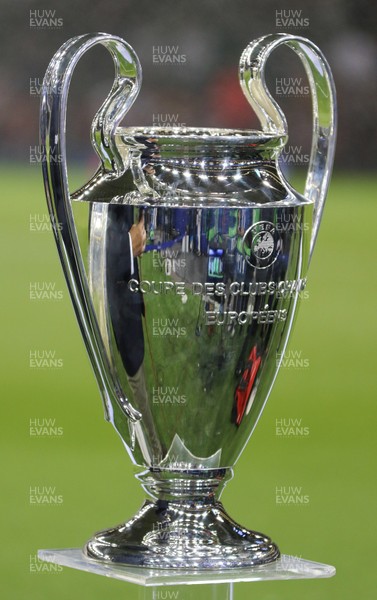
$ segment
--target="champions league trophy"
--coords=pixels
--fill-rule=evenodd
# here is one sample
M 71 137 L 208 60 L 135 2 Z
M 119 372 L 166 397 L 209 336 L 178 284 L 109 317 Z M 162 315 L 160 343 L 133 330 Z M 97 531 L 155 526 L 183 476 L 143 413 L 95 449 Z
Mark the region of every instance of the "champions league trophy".
M 284 34 L 268 35 L 250 43 L 241 56 L 239 74 L 242 90 L 260 120 L 263 131 L 188 128 L 118 127 L 137 96 L 141 83 L 141 68 L 134 50 L 121 38 L 101 33 L 76 37 L 64 44 L 51 61 L 44 80 L 41 113 L 41 136 L 44 184 L 60 258 L 85 344 L 100 388 L 107 420 L 115 427 L 138 471 L 137 477 L 149 497 L 134 518 L 94 535 L 83 548 L 84 559 L 159 569 L 230 569 L 268 564 L 280 558 L 278 547 L 266 535 L 241 527 L 226 512 L 219 499 L 226 482 L 232 478 L 233 467 L 254 430 L 272 388 L 287 344 L 319 227 L 333 161 L 336 123 L 335 92 L 331 72 L 320 50 L 306 38 Z M 101 166 L 86 185 L 72 194 L 68 187 L 65 134 L 67 98 L 72 74 L 80 56 L 98 43 L 108 49 L 116 67 L 113 87 L 94 119 L 90 136 Z M 288 135 L 284 114 L 266 89 L 264 70 L 269 54 L 284 43 L 300 56 L 309 78 L 313 105 L 313 142 L 304 196 L 293 190 L 282 175 L 278 161 Z

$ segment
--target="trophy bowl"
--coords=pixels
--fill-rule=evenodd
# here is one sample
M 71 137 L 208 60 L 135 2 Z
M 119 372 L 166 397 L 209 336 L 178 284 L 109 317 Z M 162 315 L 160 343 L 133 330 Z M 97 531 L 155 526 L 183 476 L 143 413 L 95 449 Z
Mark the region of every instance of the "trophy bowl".
M 283 34 L 265 36 L 251 43 L 241 55 L 239 74 L 242 89 L 260 119 L 263 131 L 185 128 L 122 127 L 118 126 L 137 96 L 141 81 L 141 68 L 134 50 L 121 39 L 107 34 L 89 34 L 69 40 L 53 58 L 45 75 L 41 112 L 41 139 L 44 155 L 43 170 L 47 199 L 59 253 L 76 314 L 101 392 L 107 420 L 115 427 L 136 467 L 137 477 L 149 498 L 129 521 L 95 534 L 83 548 L 84 555 L 93 560 L 156 568 L 210 569 L 246 567 L 274 562 L 281 553 L 268 536 L 248 529 L 233 521 L 220 503 L 220 494 L 233 475 L 233 468 L 256 425 L 273 386 L 289 338 L 317 234 L 332 165 L 335 140 L 335 91 L 329 67 L 320 51 L 307 39 Z M 101 164 L 87 184 L 73 193 L 69 192 L 65 151 L 65 129 L 67 94 L 73 71 L 82 54 L 99 42 L 110 51 L 116 68 L 113 89 L 93 120 L 91 138 Z M 313 99 L 313 146 L 304 195 L 293 190 L 280 171 L 278 160 L 287 138 L 286 119 L 264 85 L 264 66 L 270 52 L 283 43 L 298 53 L 308 73 Z

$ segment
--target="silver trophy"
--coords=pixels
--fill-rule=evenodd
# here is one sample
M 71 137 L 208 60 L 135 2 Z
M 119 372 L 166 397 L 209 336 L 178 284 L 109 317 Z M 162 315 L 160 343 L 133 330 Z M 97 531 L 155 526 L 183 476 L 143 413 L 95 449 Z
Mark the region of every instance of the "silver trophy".
M 232 520 L 219 501 L 222 490 L 233 474 L 233 468 L 255 427 L 272 388 L 290 335 L 319 227 L 333 162 L 336 122 L 335 93 L 331 72 L 320 50 L 306 38 L 278 33 L 254 40 L 242 53 L 239 70 L 241 88 L 260 120 L 263 131 L 190 128 L 118 127 L 136 98 L 141 84 L 141 68 L 134 50 L 119 37 L 100 33 L 77 36 L 63 45 L 51 61 L 44 80 L 41 113 L 41 142 L 44 156 L 43 175 L 48 204 L 61 262 L 86 347 L 100 388 L 107 420 L 114 426 L 138 471 L 137 477 L 149 497 L 136 515 L 126 522 L 95 534 L 82 550 L 87 559 L 145 567 L 199 569 L 234 568 L 265 564 L 279 559 L 279 549 L 266 535 L 247 529 Z M 100 167 L 87 184 L 73 193 L 69 190 L 66 163 L 65 133 L 67 98 L 72 74 L 80 57 L 97 43 L 105 46 L 115 61 L 114 86 L 93 120 L 91 142 L 100 159 Z M 288 137 L 285 117 L 267 89 L 264 77 L 265 63 L 273 50 L 284 43 L 300 56 L 309 78 L 313 105 L 313 143 L 304 196 L 296 192 L 286 181 L 277 162 Z

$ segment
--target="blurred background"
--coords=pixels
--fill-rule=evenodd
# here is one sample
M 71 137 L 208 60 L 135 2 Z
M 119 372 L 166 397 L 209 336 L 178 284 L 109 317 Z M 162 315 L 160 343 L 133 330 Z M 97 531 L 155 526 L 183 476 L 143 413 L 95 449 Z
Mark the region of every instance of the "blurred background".
M 144 498 L 128 458 L 112 428 L 104 422 L 100 399 L 68 297 L 48 220 L 41 175 L 38 125 L 40 92 L 44 73 L 53 54 L 68 38 L 85 32 L 103 31 L 124 37 L 135 49 L 143 67 L 143 87 L 124 123 L 128 125 L 183 126 L 210 126 L 259 129 L 258 121 L 240 91 L 237 71 L 240 54 L 249 41 L 266 33 L 287 32 L 308 37 L 322 49 L 332 68 L 338 93 L 339 129 L 334 175 L 311 269 L 309 283 L 289 349 L 291 359 L 281 371 L 264 414 L 235 471 L 235 478 L 224 492 L 224 502 L 232 516 L 245 525 L 270 534 L 283 553 L 336 565 L 338 574 L 331 580 L 236 584 L 233 598 L 350 600 L 356 597 L 368 600 L 375 597 L 374 559 L 376 527 L 376 335 L 376 249 L 372 225 L 376 222 L 377 90 L 377 4 L 371 0 L 262 1 L 238 0 L 127 0 L 1 1 L 0 144 L 2 204 L 1 235 L 2 286 L 1 405 L 3 474 L 1 563 L 3 598 L 192 598 L 220 598 L 221 589 L 178 588 L 171 596 L 88 574 L 43 565 L 35 558 L 38 548 L 81 546 L 94 531 L 130 518 Z M 90 122 L 108 92 L 114 75 L 111 60 L 105 48 L 95 48 L 80 61 L 73 78 L 68 113 L 68 152 L 71 190 L 87 180 L 97 164 L 89 140 Z M 269 88 L 287 116 L 290 138 L 281 160 L 291 182 L 303 190 L 311 140 L 311 105 L 307 81 L 298 57 L 285 47 L 273 53 L 266 76 Z M 39 352 L 52 357 L 51 368 L 33 368 L 33 358 Z M 282 503 L 281 496 L 296 496 L 294 503 Z

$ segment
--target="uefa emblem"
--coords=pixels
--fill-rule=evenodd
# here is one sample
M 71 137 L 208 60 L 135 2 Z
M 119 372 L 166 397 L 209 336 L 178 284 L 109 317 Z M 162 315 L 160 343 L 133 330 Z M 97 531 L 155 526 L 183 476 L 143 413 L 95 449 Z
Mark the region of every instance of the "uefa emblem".
M 281 239 L 275 225 L 268 221 L 260 221 L 251 226 L 244 234 L 242 245 L 243 253 L 247 262 L 252 266 L 261 269 L 269 268 L 276 260 L 281 250 Z

